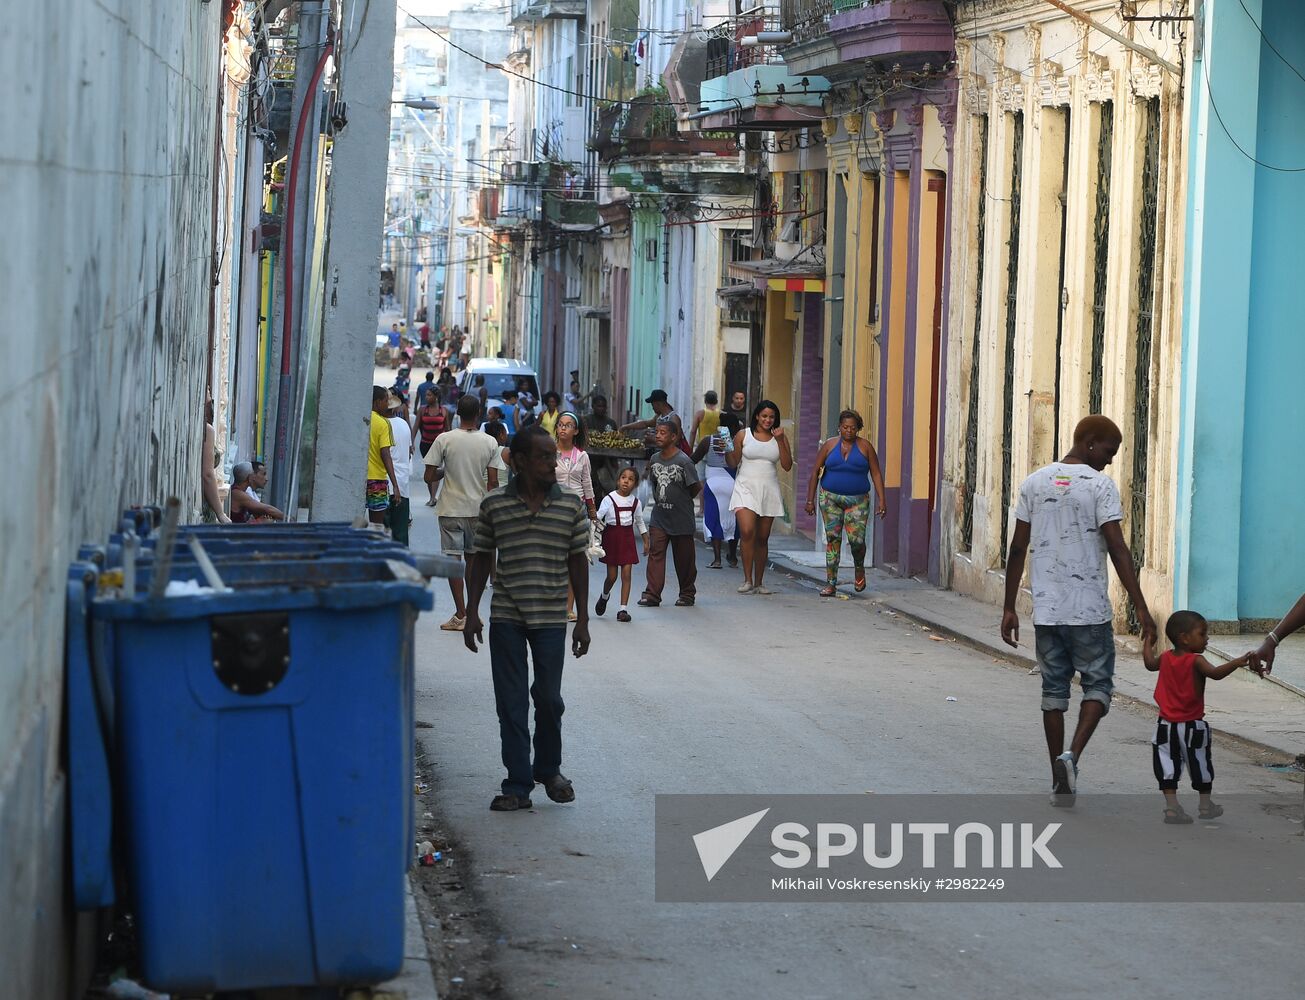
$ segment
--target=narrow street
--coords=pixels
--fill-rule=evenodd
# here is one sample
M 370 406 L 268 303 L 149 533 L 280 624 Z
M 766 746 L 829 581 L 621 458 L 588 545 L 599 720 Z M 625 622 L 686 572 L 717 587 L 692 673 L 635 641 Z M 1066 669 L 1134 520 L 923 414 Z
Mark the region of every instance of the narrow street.
M 450 911 L 480 910 L 490 941 L 433 942 L 455 957 L 437 978 L 443 996 L 483 995 L 501 981 L 504 996 L 527 997 L 551 988 L 563 997 L 833 997 L 894 995 L 987 997 L 1036 996 L 1295 996 L 1305 972 L 1299 941 L 1305 906 L 941 904 L 842 905 L 674 904 L 654 902 L 653 813 L 656 793 L 779 793 L 1026 792 L 1044 785 L 1037 677 L 958 644 L 931 641 L 927 632 L 876 609 L 872 590 L 852 601 L 821 601 L 810 587 L 774 573 L 775 597 L 738 597 L 733 572 L 701 570 L 696 608 L 635 609 L 633 624 L 593 618 L 591 653 L 567 662 L 564 772 L 576 782 L 577 804 L 557 807 L 539 791 L 528 814 L 495 814 L 486 808 L 501 776 L 487 649 L 470 655 L 458 635 L 438 630 L 450 604 L 445 590 L 417 628 L 417 718 L 432 727 L 417 730 L 436 823 L 449 834 L 460 893 L 436 898 L 430 924 Z M 1083 764 L 1080 791 L 1152 793 L 1148 715 L 1119 705 L 1104 723 Z M 1220 752 L 1219 787 L 1229 792 L 1281 791 L 1286 781 L 1230 751 Z M 413 546 L 435 546 L 438 534 L 429 508 L 416 506 Z M 459 947 L 474 952 L 480 943 L 492 967 L 476 975 L 457 968 Z

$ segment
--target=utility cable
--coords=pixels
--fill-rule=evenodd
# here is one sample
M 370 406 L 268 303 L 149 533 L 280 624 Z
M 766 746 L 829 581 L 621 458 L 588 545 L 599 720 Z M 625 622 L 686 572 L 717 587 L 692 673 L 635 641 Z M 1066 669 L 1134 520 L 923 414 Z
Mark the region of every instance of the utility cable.
M 455 43 L 446 35 L 400 5 L 399 9 L 419 25 L 441 39 L 452 48 L 474 59 L 486 68 L 495 69 L 538 87 L 590 101 L 613 105 L 638 105 L 648 107 L 668 107 L 682 110 L 688 108 L 690 102 L 665 100 L 649 101 L 636 96 L 628 99 L 617 99 L 602 95 L 594 95 L 547 83 L 494 62 Z M 758 91 L 753 96 L 795 96 L 800 93 L 804 96 L 820 96 L 828 90 L 808 90 L 801 92 Z
M 1305 83 L 1305 77 L 1274 45 L 1246 6 L 1243 0 L 1239 0 L 1240 5 L 1253 25 L 1259 33 L 1264 42 L 1277 57 L 1300 79 Z
M 1305 167 L 1285 167 L 1273 165 L 1260 160 L 1242 146 L 1232 134 L 1225 123 L 1215 101 L 1209 77 L 1208 57 L 1201 60 L 1203 74 L 1208 101 L 1217 121 L 1224 133 L 1232 144 L 1242 155 L 1256 164 L 1271 171 L 1283 173 L 1305 173 Z

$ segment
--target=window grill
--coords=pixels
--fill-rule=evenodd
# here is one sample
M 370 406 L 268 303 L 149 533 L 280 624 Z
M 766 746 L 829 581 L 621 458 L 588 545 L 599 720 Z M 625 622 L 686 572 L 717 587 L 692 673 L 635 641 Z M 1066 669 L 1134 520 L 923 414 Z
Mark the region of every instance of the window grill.
M 1062 367 L 1062 352 L 1067 301 L 1066 272 L 1068 218 L 1067 204 L 1068 200 L 1069 164 L 1071 125 L 1071 110 L 1067 107 L 1060 112 L 1063 117 L 1062 182 L 1059 197 L 1060 221 L 1056 334 L 1054 361 L 1053 422 L 1053 460 L 1059 460 L 1061 453 Z
M 1130 547 L 1135 565 L 1139 570 L 1145 565 L 1147 499 L 1151 402 L 1151 375 L 1154 317 L 1154 289 L 1157 241 L 1159 177 L 1160 116 L 1159 97 L 1152 97 L 1146 103 L 1144 117 L 1145 140 L 1141 181 L 1141 207 L 1139 221 L 1134 400 L 1133 456 L 1130 489 Z M 1130 602 L 1128 613 L 1130 630 L 1138 631 L 1137 611 Z
M 977 460 L 979 421 L 980 357 L 984 271 L 987 188 L 987 165 L 989 122 L 987 114 L 979 117 L 979 168 L 976 233 L 976 281 L 974 325 L 969 365 L 967 413 L 964 461 L 961 530 L 962 545 L 967 552 L 973 550 L 973 527 L 974 499 L 977 488 Z
M 1109 243 L 1109 213 L 1113 135 L 1113 103 L 1102 102 L 1099 112 L 1099 133 L 1097 155 L 1097 180 L 1095 204 L 1091 357 L 1089 391 L 1089 411 L 1094 414 L 1102 411 L 1104 347 Z
M 1002 443 L 1002 467 L 1000 545 L 1000 564 L 1004 567 L 1006 563 L 1009 528 L 1009 509 L 1011 497 L 1014 383 L 1020 224 L 1022 168 L 1022 151 L 1024 131 L 1024 117 L 1022 111 L 1012 114 L 1012 159 L 1006 293 Z

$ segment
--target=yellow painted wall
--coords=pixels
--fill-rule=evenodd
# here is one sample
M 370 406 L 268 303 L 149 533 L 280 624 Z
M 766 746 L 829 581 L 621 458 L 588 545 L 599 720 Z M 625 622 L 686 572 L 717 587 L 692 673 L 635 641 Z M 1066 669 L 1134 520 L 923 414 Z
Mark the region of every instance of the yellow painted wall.
M 932 326 L 937 296 L 935 290 L 937 266 L 934 250 L 937 238 L 938 199 L 936 194 L 928 190 L 928 181 L 933 174 L 926 173 L 922 181 L 922 194 L 920 218 L 918 279 L 916 288 L 917 310 L 915 329 L 914 407 L 913 413 L 911 498 L 928 499 L 930 483 L 929 456 L 931 426 L 933 422 L 931 412 L 931 390 L 933 357 Z
M 887 338 L 885 418 L 885 452 L 882 456 L 886 488 L 902 486 L 902 468 L 904 381 L 903 377 L 906 305 L 908 287 L 907 276 L 909 229 L 909 174 L 904 171 L 893 172 L 889 181 L 894 189 L 893 237 L 891 243 L 893 258 L 892 283 Z
M 782 291 L 767 291 L 766 296 L 765 341 L 763 353 L 762 393 L 779 406 L 787 434 L 792 430 L 796 409 L 797 368 L 796 364 L 797 326 L 791 303 L 798 297 Z M 785 473 L 781 468 L 779 475 L 786 511 L 791 519 L 793 512 L 794 487 L 792 471 Z
M 845 371 L 851 380 L 847 396 L 865 420 L 867 438 L 876 440 L 878 429 L 878 345 L 874 339 L 880 324 L 871 320 L 873 305 L 871 290 L 872 279 L 878 285 L 879 275 L 872 273 L 872 266 L 876 261 L 872 246 L 877 230 L 876 215 L 880 207 L 876 205 L 874 180 L 856 171 L 850 175 L 849 217 L 855 221 L 848 231 L 848 261 L 849 290 L 854 290 L 845 313 L 845 321 L 848 325 L 848 340 L 853 346 L 852 363 L 845 365 Z

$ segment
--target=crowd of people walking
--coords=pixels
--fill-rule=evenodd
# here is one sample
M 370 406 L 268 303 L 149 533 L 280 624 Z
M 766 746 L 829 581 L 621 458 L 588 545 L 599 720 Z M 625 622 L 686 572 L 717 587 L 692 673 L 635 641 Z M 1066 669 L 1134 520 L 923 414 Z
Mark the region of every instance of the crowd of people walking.
M 674 607 L 693 607 L 698 598 L 697 538 L 699 519 L 713 558 L 706 568 L 741 567 L 740 595 L 770 595 L 765 580 L 773 522 L 786 514 L 780 474 L 793 468 L 794 454 L 778 404 L 765 398 L 747 411 L 745 394 L 733 392 L 724 411 L 715 392 L 707 392 L 688 429 L 664 389 L 654 390 L 646 399 L 654 415 L 619 428 L 646 436 L 645 472 L 629 462 L 616 473 L 613 488 L 598 496 L 587 436 L 616 429 L 603 395 L 594 394 L 587 414 L 575 380 L 566 396 L 547 391 L 539 408 L 516 397 L 485 413 L 476 394 L 459 396 L 447 368 L 416 386 L 416 417 L 409 417 L 406 385 L 374 388 L 366 494 L 368 515 L 406 543 L 408 465 L 418 447 L 444 553 L 466 560 L 466 580 L 449 580 L 455 612 L 440 628 L 461 633 L 471 652 L 483 641 L 479 607 L 486 586 L 493 586 L 488 639 L 506 778 L 490 807 L 501 812 L 529 808 L 535 783 L 557 802 L 574 801 L 574 786 L 560 771 L 561 675 L 569 623 L 574 656 L 583 656 L 589 647 L 589 562 L 598 557 L 606 573 L 592 612 L 604 617 L 619 583 L 617 622 L 630 623 L 635 567 L 645 562 L 639 609 L 662 605 L 670 561 L 675 569 Z M 1278 641 L 1305 623 L 1305 597 L 1260 648 L 1219 666 L 1206 661 L 1207 626 L 1200 613 L 1181 610 L 1170 616 L 1165 631 L 1172 649 L 1156 652 L 1157 634 L 1123 534 L 1119 490 L 1105 472 L 1123 441 L 1117 425 L 1101 415 L 1081 421 L 1063 458 L 1031 474 L 1019 489 L 1007 567 L 1001 638 L 1016 646 L 1020 624 L 1016 606 L 1027 561 L 1031 561 L 1035 646 L 1042 679 L 1041 704 L 1055 806 L 1074 804 L 1081 758 L 1112 700 L 1115 650 L 1106 561 L 1112 562 L 1140 623 L 1146 667 L 1159 675 L 1155 696 L 1160 712 L 1152 742 L 1153 769 L 1165 800 L 1164 823 L 1192 823 L 1177 798 L 1178 781 L 1188 771 L 1203 820 L 1222 814 L 1212 797 L 1211 731 L 1204 719 L 1204 685 L 1247 665 L 1258 672 L 1271 668 Z M 866 590 L 867 538 L 871 520 L 888 514 L 883 471 L 860 414 L 848 408 L 838 416 L 837 433 L 820 443 L 806 487 L 804 511 L 822 524 L 826 566 L 825 598 L 836 593 L 844 538 L 852 555 L 854 591 Z M 283 517 L 256 497 L 262 466 L 237 467 L 232 520 Z M 1078 721 L 1067 742 L 1065 722 L 1075 673 L 1083 690 Z M 533 699 L 536 719 L 532 760 L 528 714 Z
M 744 392 L 730 392 L 728 408 L 721 408 L 717 392 L 707 391 L 688 428 L 663 389 L 653 390 L 646 399 L 654 415 L 618 426 L 602 393 L 581 395 L 574 377 L 566 395 L 544 392 L 539 406 L 518 396 L 488 408 L 476 397 L 461 396 L 450 368 L 429 372 L 410 394 L 402 376 L 389 391 L 377 388 L 376 416 L 389 424 L 389 436 L 374 422 L 368 480 L 374 520 L 388 525 L 396 538 L 407 542 L 407 458 L 418 454 L 425 466 L 426 506 L 435 508 L 446 552 L 461 557 L 471 544 L 471 526 L 458 521 L 476 518 L 483 496 L 511 479 L 510 442 L 529 425 L 546 432 L 556 445 L 556 483 L 562 491 L 578 498 L 590 521 L 594 551 L 601 548 L 610 579 L 594 610 L 603 615 L 611 589 L 622 582 L 618 621 L 631 621 L 627 582 L 638 562 L 642 537 L 645 581 L 636 605 L 650 609 L 661 605 L 669 560 L 676 570 L 676 607 L 692 606 L 696 599 L 698 524 L 712 556 L 707 569 L 742 568 L 739 594 L 771 595 L 765 581 L 773 521 L 786 515 L 779 473 L 792 470 L 794 456 L 777 403 L 763 399 L 748 411 Z M 805 512 L 821 515 L 828 571 L 823 597 L 835 593 L 844 536 L 853 556 L 856 591 L 866 587 L 865 560 L 871 509 L 879 518 L 887 514 L 882 473 L 874 447 L 861 435 L 863 420 L 854 410 L 841 412 L 837 434 L 822 444 L 808 486 Z M 645 435 L 646 467 L 612 467 L 613 458 L 591 458 L 586 447 L 589 434 L 616 431 Z M 455 582 L 455 613 L 443 627 L 453 632 L 462 629 L 466 610 Z M 567 621 L 577 621 L 574 591 L 568 590 Z M 382 515 L 378 512 L 382 490 L 392 499 Z M 395 472 L 396 485 L 386 464 L 386 447 Z M 474 439 L 463 439 L 456 432 L 479 432 Z
M 744 393 L 731 392 L 727 409 L 708 391 L 688 428 L 665 391 L 657 388 L 645 399 L 654 415 L 618 428 L 645 436 L 646 456 L 609 471 L 603 456 L 604 492 L 596 490 L 595 460 L 587 450 L 588 435 L 618 430 L 602 393 L 581 395 L 574 377 L 565 396 L 546 391 L 537 407 L 525 394 L 505 391 L 502 404 L 489 406 L 473 391 L 462 395 L 449 367 L 431 371 L 413 388 L 401 364 L 392 388 L 374 388 L 366 490 L 368 516 L 406 544 L 411 517 L 407 495 L 412 463 L 419 459 L 445 554 L 465 561 L 465 579 L 449 579 L 454 612 L 439 628 L 460 634 L 473 653 L 484 639 L 479 607 L 486 589 L 492 587 L 488 642 L 506 778 L 490 806 L 498 812 L 529 808 L 536 783 L 557 803 L 574 800 L 573 784 L 561 773 L 561 679 L 568 625 L 572 626 L 572 652 L 583 656 L 589 646 L 589 563 L 597 557 L 606 568 L 601 592 L 592 605 L 595 616 L 604 616 L 619 584 L 616 622 L 630 623 L 635 571 L 642 558 L 645 578 L 635 606 L 649 610 L 662 605 L 669 561 L 675 569 L 674 606 L 691 607 L 696 603 L 698 522 L 713 554 L 707 569 L 742 566 L 741 594 L 769 595 L 765 575 L 774 520 L 785 515 L 779 472 L 791 470 L 794 458 L 777 403 L 764 399 L 748 411 Z M 811 490 L 826 518 L 833 586 L 843 531 L 856 558 L 858 588 L 864 587 L 865 524 L 873 488 L 882 514 L 883 486 L 875 451 L 859 435 L 861 419 L 849 410 L 840 422 L 840 436 L 825 443 Z M 532 757 L 528 715 L 532 700 L 536 714 Z

